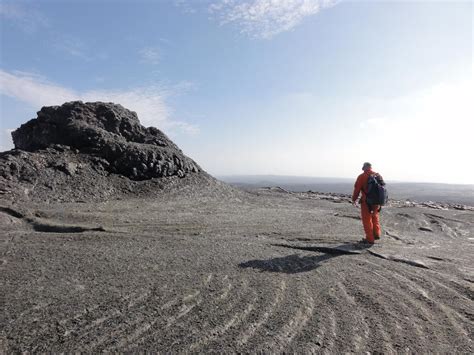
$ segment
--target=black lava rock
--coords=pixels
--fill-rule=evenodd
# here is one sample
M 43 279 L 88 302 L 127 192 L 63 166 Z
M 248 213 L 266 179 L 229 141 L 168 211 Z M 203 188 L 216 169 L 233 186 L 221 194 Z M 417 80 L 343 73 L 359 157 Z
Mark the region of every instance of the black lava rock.
M 111 173 L 123 175 L 134 180 L 144 180 L 158 177 L 175 176 L 184 177 L 188 174 L 201 172 L 201 168 L 192 160 L 184 155 L 180 149 L 161 131 L 154 127 L 146 128 L 140 124 L 137 114 L 117 104 L 98 102 L 84 103 L 79 101 L 65 103 L 61 106 L 44 107 L 37 113 L 38 117 L 29 121 L 11 133 L 16 149 L 33 152 L 53 147 L 64 149 L 70 149 L 75 152 L 101 158 L 107 163 L 101 165 Z M 69 167 L 65 170 L 70 173 Z

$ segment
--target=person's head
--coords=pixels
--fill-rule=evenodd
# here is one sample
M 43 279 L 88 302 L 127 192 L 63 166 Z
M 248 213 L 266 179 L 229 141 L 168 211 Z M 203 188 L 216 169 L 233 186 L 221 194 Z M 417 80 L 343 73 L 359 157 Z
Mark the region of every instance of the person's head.
M 362 170 L 365 171 L 371 170 L 372 166 L 371 163 L 367 162 L 366 161 L 363 165 Z

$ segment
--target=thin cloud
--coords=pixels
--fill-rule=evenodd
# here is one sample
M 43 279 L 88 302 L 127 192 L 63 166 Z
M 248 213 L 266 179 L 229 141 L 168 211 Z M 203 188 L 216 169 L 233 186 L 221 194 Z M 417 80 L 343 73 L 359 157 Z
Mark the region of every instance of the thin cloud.
M 338 2 L 335 0 L 282 0 L 278 1 L 270 0 L 249 0 L 245 1 L 235 0 L 220 0 L 209 5 L 209 12 L 218 19 L 221 25 L 232 24 L 240 28 L 240 32 L 253 38 L 265 39 L 269 39 L 280 33 L 291 30 L 301 23 L 305 18 L 315 15 L 323 9 L 333 6 Z
M 31 35 L 41 30 L 50 35 L 51 38 L 49 42 L 51 46 L 57 50 L 77 58 L 87 61 L 91 61 L 95 59 L 99 59 L 104 60 L 108 58 L 107 53 L 103 52 L 93 55 L 89 53 L 88 46 L 81 40 L 75 37 L 69 35 L 59 34 L 53 31 L 49 21 L 43 13 L 32 7 L 16 3 L 0 3 L 0 18 L 11 23 L 24 32 Z
M 186 93 L 197 90 L 198 86 L 195 82 L 184 80 L 186 81 L 181 81 L 175 84 L 170 86 L 171 87 L 171 91 L 174 95 L 178 95 Z
M 106 51 L 102 49 L 98 51 L 93 49 L 93 43 L 89 42 L 85 42 L 81 39 L 75 36 L 65 34 L 51 33 L 51 45 L 55 50 L 76 58 L 80 59 L 86 62 L 96 61 L 98 60 L 103 61 L 108 59 L 109 55 Z
M 181 121 L 173 121 L 171 122 L 170 122 L 169 126 L 171 129 L 175 128 L 180 131 L 187 133 L 189 135 L 194 135 L 199 134 L 200 130 L 198 126 Z
M 37 74 L 22 72 L 17 72 L 9 73 L 0 69 L 0 94 L 8 96 L 20 100 L 36 108 L 46 105 L 57 105 L 67 101 L 78 99 L 78 95 L 71 90 L 54 84 L 50 82 L 45 78 Z
M 0 17 L 6 20 L 11 22 L 21 29 L 24 33 L 31 34 L 35 33 L 42 28 L 49 26 L 49 22 L 47 18 L 39 11 L 31 7 L 27 8 L 17 3 L 11 3 L 5 2 L 0 4 Z
M 57 50 L 61 51 L 71 56 L 79 58 L 84 60 L 89 61 L 93 60 L 93 57 L 87 54 L 87 47 L 84 42 L 76 38 L 65 36 L 61 36 L 56 39 L 54 46 Z
M 0 132 L 0 152 L 10 150 L 14 148 L 13 140 L 12 139 L 11 133 L 14 129 L 2 129 Z
M 161 129 L 172 131 L 176 130 L 191 134 L 198 132 L 198 127 L 181 121 L 175 120 L 171 118 L 171 109 L 166 103 L 167 91 L 158 86 L 152 86 L 136 88 L 124 91 L 95 90 L 91 90 L 83 92 L 78 92 L 51 82 L 45 78 L 34 74 L 22 72 L 17 72 L 9 73 L 0 69 L 0 93 L 24 102 L 34 108 L 37 109 L 43 106 L 56 105 L 60 105 L 68 101 L 80 100 L 85 102 L 90 101 L 101 101 L 118 103 L 127 108 L 136 112 L 142 124 L 146 126 L 155 126 Z
M 145 47 L 140 50 L 139 53 L 141 60 L 142 63 L 147 63 L 152 64 L 154 65 L 159 64 L 161 57 L 160 51 L 155 47 Z
M 191 3 L 192 2 L 190 2 L 186 0 L 173 0 L 174 5 L 179 8 L 180 8 L 186 13 L 196 13 L 197 11 Z

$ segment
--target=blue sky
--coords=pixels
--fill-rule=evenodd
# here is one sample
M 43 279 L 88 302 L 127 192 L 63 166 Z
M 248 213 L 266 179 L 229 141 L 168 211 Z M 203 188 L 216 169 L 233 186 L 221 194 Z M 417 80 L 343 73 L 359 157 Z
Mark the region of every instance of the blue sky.
M 136 111 L 143 124 L 156 126 L 164 131 L 191 157 L 212 174 L 273 174 L 315 176 L 356 177 L 364 161 L 371 161 L 387 180 L 420 181 L 474 184 L 473 143 L 473 2 L 411 1 L 246 0 L 172 1 L 52 1 L 2 1 L 0 5 L 1 27 L 1 65 L 0 150 L 11 149 L 9 132 L 30 118 L 43 106 L 78 99 L 85 101 L 114 101 Z

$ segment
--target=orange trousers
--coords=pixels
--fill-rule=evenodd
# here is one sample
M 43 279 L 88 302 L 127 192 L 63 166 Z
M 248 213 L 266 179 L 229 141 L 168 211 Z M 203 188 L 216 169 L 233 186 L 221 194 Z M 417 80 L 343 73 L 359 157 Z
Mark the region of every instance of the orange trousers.
M 372 213 L 369 209 L 369 207 L 364 200 L 361 204 L 361 216 L 367 242 L 374 243 L 374 237 L 380 237 L 381 233 L 381 229 L 379 221 L 379 206 L 374 204 Z

